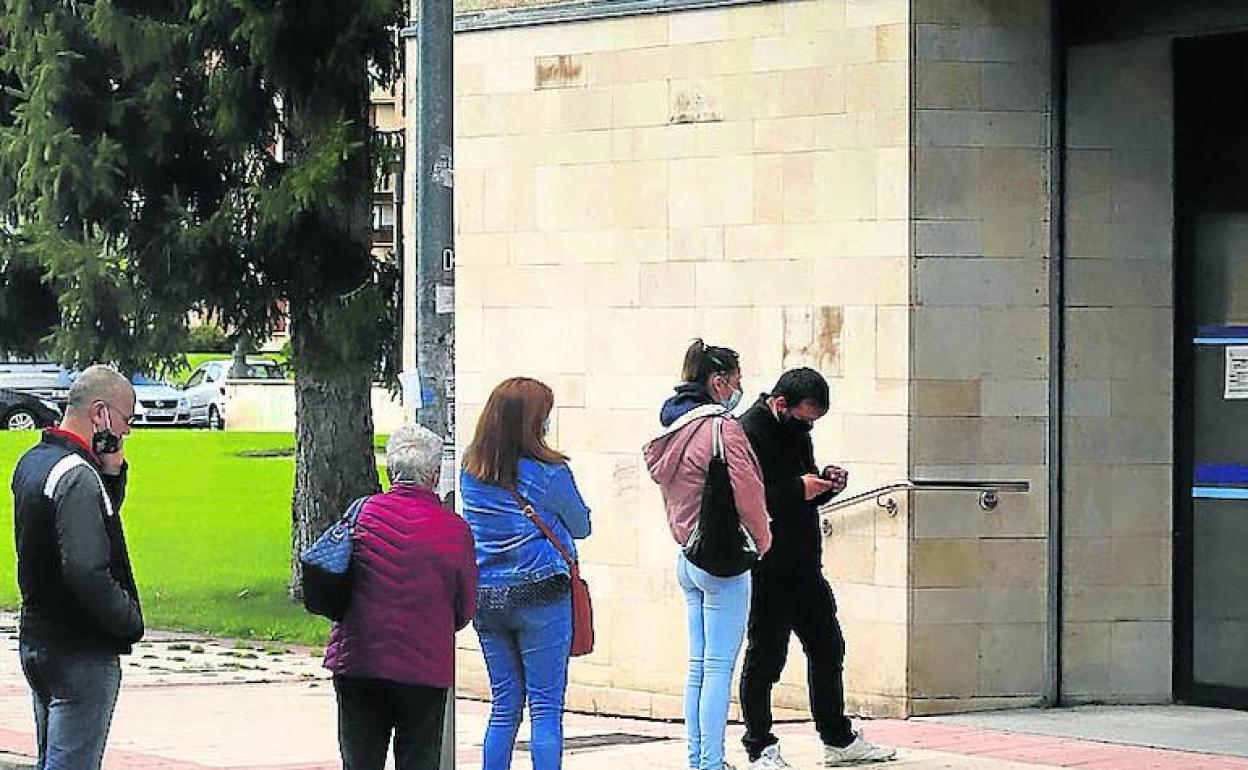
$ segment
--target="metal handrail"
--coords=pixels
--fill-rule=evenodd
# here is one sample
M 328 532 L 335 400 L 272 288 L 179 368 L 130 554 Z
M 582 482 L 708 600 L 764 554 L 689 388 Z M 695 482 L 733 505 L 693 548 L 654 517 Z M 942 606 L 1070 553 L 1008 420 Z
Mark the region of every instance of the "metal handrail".
M 1030 493 L 1031 484 L 1027 481 L 977 481 L 955 480 L 904 480 L 889 483 L 822 506 L 819 513 L 824 516 L 843 510 L 873 498 L 878 506 L 885 509 L 890 517 L 896 516 L 900 507 L 892 495 L 898 492 L 933 491 L 962 492 L 979 492 L 979 506 L 985 511 L 993 511 L 998 507 L 1000 493 Z M 824 519 L 825 528 L 830 524 Z

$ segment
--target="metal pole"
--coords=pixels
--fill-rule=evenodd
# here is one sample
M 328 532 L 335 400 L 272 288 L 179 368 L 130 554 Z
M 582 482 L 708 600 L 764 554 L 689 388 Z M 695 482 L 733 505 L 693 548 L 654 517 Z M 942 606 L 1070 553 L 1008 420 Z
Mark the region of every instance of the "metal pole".
M 1065 264 L 1065 196 L 1066 48 L 1062 0 L 1050 0 L 1051 47 L 1049 181 L 1048 190 L 1050 211 L 1049 274 L 1049 313 L 1048 430 L 1047 443 L 1048 475 L 1048 546 L 1046 662 L 1044 699 L 1047 706 L 1056 707 L 1062 704 L 1064 598 L 1063 569 L 1064 524 L 1063 520 L 1064 464 L 1063 441 L 1065 389 L 1065 316 L 1066 304 L 1064 270 Z
M 422 404 L 417 416 L 421 424 L 444 438 L 444 447 L 441 495 L 453 504 L 457 466 L 455 456 L 454 286 L 453 169 L 453 6 L 451 0 L 412 0 L 413 23 L 404 33 L 409 50 L 414 46 L 414 56 L 409 52 L 407 73 L 416 92 L 414 184 L 410 191 L 416 195 L 416 354 Z M 442 770 L 451 770 L 455 767 L 454 688 L 448 699 L 441 766 Z

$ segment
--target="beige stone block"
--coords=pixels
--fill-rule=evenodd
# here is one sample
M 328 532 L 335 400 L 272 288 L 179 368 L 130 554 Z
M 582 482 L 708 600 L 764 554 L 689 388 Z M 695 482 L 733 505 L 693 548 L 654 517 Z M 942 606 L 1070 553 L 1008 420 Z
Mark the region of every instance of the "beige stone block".
M 1172 618 L 1171 605 L 1171 587 L 1162 585 L 1116 586 L 1069 586 L 1065 592 L 1064 613 L 1068 622 L 1145 621 L 1169 622 Z
M 945 624 L 937 625 L 918 623 L 910 628 L 910 695 L 917 697 L 969 696 L 976 692 L 978 681 L 978 661 L 979 627 L 972 624 Z
M 629 309 L 620 308 L 597 311 L 589 317 L 587 336 L 595 341 L 610 340 L 611 345 L 595 344 L 589 347 L 589 376 L 617 375 L 645 376 L 662 375 L 672 377 L 677 370 L 690 341 L 701 332 L 694 309 L 643 308 Z M 653 415 L 649 409 L 645 425 L 653 426 Z M 639 445 L 630 447 L 629 451 L 635 450 Z
M 755 122 L 755 136 L 754 145 L 757 152 L 766 153 L 805 152 L 814 146 L 815 120 L 811 117 L 799 116 L 759 120 Z
M 783 23 L 783 30 L 786 35 L 805 34 L 843 29 L 845 25 L 845 7 L 844 0 L 797 0 L 799 1 L 781 4 Z
M 912 458 L 915 463 L 948 465 L 961 464 L 996 463 L 1014 465 L 1043 463 L 1046 435 L 1044 420 L 1036 418 L 938 418 L 920 417 L 914 420 L 911 441 Z
M 814 272 L 814 295 L 822 302 L 832 305 L 848 305 L 905 306 L 908 297 L 909 259 L 902 257 L 894 259 L 877 258 L 861 259 L 849 258 L 817 262 Z
M 722 100 L 723 116 L 724 121 L 739 121 L 778 117 L 782 115 L 783 90 L 783 74 L 779 72 L 747 72 L 723 77 L 719 87 Z
M 810 116 L 844 112 L 846 83 L 844 69 L 837 66 L 788 71 L 782 73 L 782 114 L 786 116 Z M 814 139 L 812 124 L 808 145 L 796 148 L 798 151 L 810 149 Z
M 508 263 L 510 255 L 511 241 L 506 234 L 494 233 L 471 234 L 465 233 L 458 236 L 456 242 L 456 260 L 461 265 L 488 266 L 504 265 Z
M 757 155 L 753 161 L 753 223 L 761 225 L 768 224 L 778 224 L 785 220 L 785 203 L 786 159 L 780 155 Z
M 695 140 L 695 156 L 700 157 L 719 157 L 752 153 L 753 141 L 753 124 L 746 120 L 734 120 L 736 121 L 701 123 L 694 126 Z M 756 199 L 759 180 L 756 174 L 755 181 Z
M 1111 540 L 1107 538 L 1083 537 L 1068 534 L 1063 541 L 1063 572 L 1065 580 L 1071 587 L 1090 586 L 1102 586 L 1111 584 L 1111 573 L 1112 565 L 1110 549 Z
M 909 219 L 910 195 L 910 153 L 907 148 L 882 148 L 875 153 L 876 213 L 880 219 Z
M 923 219 L 960 219 L 973 220 L 982 218 L 985 196 L 981 171 L 983 163 L 983 149 L 926 147 L 915 153 L 914 215 Z
M 652 266 L 635 263 L 622 265 L 610 264 L 596 264 L 584 266 L 583 273 L 585 284 L 584 296 L 578 299 L 589 307 L 635 307 L 641 304 L 642 274 L 644 268 Z M 569 304 L 577 304 L 578 298 L 573 298 L 570 289 L 565 296 Z
M 982 65 L 970 62 L 944 62 L 924 61 L 915 64 L 915 107 L 921 109 L 943 109 L 976 110 L 982 108 L 984 83 Z
M 832 382 L 834 397 L 834 410 L 842 414 L 894 416 L 908 416 L 908 383 L 903 379 L 889 380 L 873 380 L 852 378 L 847 380 L 843 379 Z
M 1137 696 L 1145 696 L 1162 700 L 1167 699 L 1171 696 L 1172 630 L 1170 623 L 1118 623 L 1111 628 L 1110 688 L 1115 693 Z
M 804 153 L 783 155 L 783 221 L 787 223 L 796 222 L 813 222 L 816 217 L 816 164 L 814 155 Z
M 1039 539 L 993 539 L 980 541 L 980 556 L 982 560 L 982 579 L 985 584 L 997 586 L 1028 585 L 1045 585 L 1047 568 L 1047 541 Z
M 803 307 L 786 307 L 782 309 L 783 329 L 783 342 L 782 365 L 786 367 L 796 366 L 798 361 L 817 369 L 827 376 L 836 376 L 841 372 L 844 323 L 843 311 L 840 307 L 827 306 Z
M 732 261 L 771 260 L 786 258 L 785 241 L 785 228 L 778 224 L 755 224 L 728 227 L 725 231 L 725 259 Z M 756 200 L 759 193 L 756 189 Z
M 713 76 L 734 75 L 744 75 L 752 72 L 753 41 L 746 39 L 730 39 L 671 47 L 670 77 L 677 79 L 699 79 Z
M 908 225 L 901 221 L 859 221 L 832 223 L 825 231 L 837 246 L 832 256 L 853 255 L 864 257 L 894 257 L 908 252 Z
M 869 112 L 907 109 L 909 102 L 909 73 L 908 64 L 904 62 L 883 62 L 874 64 L 852 65 L 845 68 L 846 88 L 846 110 L 850 112 Z
M 918 588 L 967 587 L 979 585 L 982 568 L 979 543 L 973 540 L 945 540 L 929 539 L 916 541 L 913 545 L 912 557 L 913 585 Z
M 618 227 L 629 228 L 660 228 L 666 223 L 669 209 L 667 170 L 664 163 L 658 162 L 616 163 L 613 168 L 609 200 L 602 203 L 612 210 L 614 224 Z
M 667 15 L 669 31 L 669 45 L 680 45 L 715 41 L 723 39 L 728 35 L 728 19 L 735 9 L 713 9 L 701 11 L 678 12 Z
M 1169 538 L 1173 531 L 1173 510 L 1171 492 L 1173 488 L 1173 468 L 1169 465 L 1133 465 L 1111 468 L 1109 472 L 1110 528 L 1115 536 L 1146 536 Z
M 966 380 L 979 378 L 984 370 L 984 335 L 993 333 L 984 324 L 982 311 L 976 308 L 944 307 L 918 307 L 911 314 L 913 376 L 922 379 Z
M 909 57 L 910 40 L 909 31 L 909 25 L 904 23 L 876 26 L 876 53 L 878 61 L 907 61 Z
M 484 303 L 485 308 L 543 308 L 584 307 L 588 281 L 584 269 L 579 266 L 524 265 L 498 269 L 491 271 L 490 280 L 485 282 Z
M 614 237 L 617 231 L 598 229 L 568 231 L 556 234 L 549 239 L 549 245 L 560 264 L 576 263 L 581 264 L 605 264 L 621 261 L 634 262 L 638 259 L 620 260 L 615 259 L 615 248 Z
M 627 84 L 654 81 L 664 81 L 670 76 L 672 49 L 666 46 L 652 48 L 630 49 L 612 52 L 613 64 L 616 84 Z
M 1062 682 L 1063 691 L 1076 695 L 1108 697 L 1109 693 L 1110 641 L 1111 623 L 1067 623 L 1063 629 Z
M 684 227 L 669 229 L 668 234 L 668 243 L 667 252 L 669 260 L 678 261 L 724 260 L 725 228 L 720 226 L 688 228 Z
M 1044 260 L 959 258 L 940 257 L 916 260 L 916 278 L 919 300 L 924 306 L 955 305 L 978 306 L 1044 306 L 1047 302 L 1047 266 Z
M 642 265 L 640 273 L 641 293 L 641 304 L 650 307 L 692 307 L 695 302 L 696 293 L 695 278 L 695 263 L 689 262 L 679 263 L 658 263 Z
M 755 70 L 764 71 L 799 70 L 818 66 L 828 60 L 827 54 L 821 50 L 821 41 L 817 36 L 807 35 L 779 36 L 758 38 L 753 41 L 753 59 Z
M 815 201 L 816 217 L 821 220 L 846 220 L 853 221 L 877 218 L 877 152 L 853 149 L 818 153 L 815 157 Z
M 1045 622 L 1047 617 L 1046 591 L 1044 587 L 971 587 L 967 588 L 929 588 L 917 589 L 912 593 L 913 622 L 920 624 L 1010 623 L 1032 623 Z
M 1042 380 L 994 380 L 984 379 L 981 385 L 981 402 L 979 412 L 982 416 L 1003 417 L 1046 417 L 1048 412 L 1048 383 Z
M 1030 379 L 1037 380 L 1047 378 L 1048 332 L 1048 312 L 1046 308 L 1028 308 L 1016 307 L 1004 309 L 985 309 L 982 314 L 982 320 L 985 325 L 983 352 L 984 374 L 1000 378 Z
M 874 577 L 874 545 L 870 537 L 844 537 L 828 538 L 824 544 L 824 555 L 825 567 L 831 580 L 836 583 L 869 583 Z
M 1036 212 L 1037 218 L 1043 217 L 1046 209 L 1046 196 L 1048 172 L 1048 162 L 1047 151 L 1038 149 L 1006 148 L 984 148 L 981 182 L 985 201 L 992 207 L 1003 208 L 1019 207 Z
M 873 307 L 860 307 L 847 307 L 843 309 L 843 363 L 842 374 L 847 377 L 875 378 L 877 369 L 877 309 Z
M 816 121 L 815 142 L 815 149 L 836 149 L 860 147 L 878 147 L 880 138 L 874 115 L 846 112 L 844 113 L 818 116 Z
M 859 693 L 868 703 L 859 705 L 853 713 L 863 714 L 863 709 L 871 709 L 870 713 L 881 707 L 879 696 L 885 694 L 904 696 L 906 689 L 908 633 L 905 623 L 871 622 L 860 624 L 861 632 L 851 639 L 847 639 L 846 662 L 846 686 L 849 691 Z
M 981 626 L 979 640 L 979 678 L 977 692 L 982 696 L 1043 695 L 1045 678 L 1045 648 L 1046 624 L 993 624 Z
M 1171 585 L 1172 548 L 1170 538 L 1144 537 L 1116 537 L 1110 541 L 1110 559 L 1112 565 L 1110 579 L 1114 585 Z
M 619 86 L 611 90 L 613 110 L 612 122 L 615 127 L 625 127 L 667 125 L 669 115 L 668 92 L 667 83 L 662 81 L 649 81 Z
M 696 135 L 692 125 L 665 125 L 655 126 L 617 129 L 610 132 L 613 159 L 617 161 L 648 160 L 664 160 L 676 158 L 688 158 L 696 156 Z
M 875 585 L 902 588 L 908 588 L 909 576 L 910 543 L 903 537 L 876 537 L 875 542 L 875 569 L 873 580 Z M 908 622 L 908 590 L 905 602 L 901 604 L 902 616 L 895 615 L 896 605 L 892 605 L 889 614 L 893 616 L 882 619 L 898 622 Z
M 535 373 L 539 375 L 584 373 L 587 361 L 587 316 L 583 310 L 572 308 L 530 309 L 516 309 L 484 310 L 485 355 L 494 370 Z M 557 338 L 563 342 L 558 346 L 551 346 L 540 341 Z
M 890 307 L 882 306 L 877 308 L 876 373 L 879 378 L 890 380 L 904 380 L 909 377 L 910 367 L 910 345 L 909 310 L 905 307 Z
M 878 27 L 886 25 L 906 25 L 910 18 L 910 3 L 905 0 L 845 0 L 845 13 L 847 27 Z
M 672 227 L 685 227 L 709 225 L 746 224 L 752 221 L 754 204 L 753 187 L 753 159 L 743 158 L 677 160 L 670 163 L 668 188 L 670 197 L 669 222 Z
M 605 252 L 611 258 L 605 261 L 621 262 L 652 262 L 665 261 L 668 256 L 668 232 L 665 228 L 642 228 L 608 231 Z
M 809 261 L 777 262 L 699 262 L 696 267 L 696 290 L 697 304 L 706 306 L 803 305 L 813 302 L 811 275 L 812 265 Z
M 846 435 L 852 437 L 852 442 L 843 458 L 847 461 L 877 464 L 886 464 L 904 462 L 907 454 L 908 422 L 905 416 L 873 415 L 847 415 L 843 417 Z
M 975 416 L 979 414 L 981 384 L 979 380 L 914 380 L 911 384 L 911 394 L 916 416 Z

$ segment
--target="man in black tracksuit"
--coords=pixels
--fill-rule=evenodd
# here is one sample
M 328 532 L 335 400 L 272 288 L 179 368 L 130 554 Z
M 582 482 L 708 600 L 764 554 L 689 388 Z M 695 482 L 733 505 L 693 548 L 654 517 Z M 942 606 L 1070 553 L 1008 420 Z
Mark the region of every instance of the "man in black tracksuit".
M 125 496 L 127 470 L 121 445 L 135 408 L 134 392 L 126 378 L 106 367 L 91 367 L 82 373 L 71 388 L 66 416 L 60 427 L 51 429 L 19 460 L 13 479 L 18 580 L 22 598 L 19 647 L 22 668 L 33 692 L 39 768 L 50 770 L 97 770 L 100 765 L 120 684 L 120 654 L 127 654 L 145 629 L 119 513 Z
M 753 570 L 747 647 L 740 686 L 740 699 L 747 731 L 743 741 L 754 770 L 783 770 L 790 767 L 780 756 L 777 737 L 772 733 L 771 689 L 781 676 L 791 634 L 796 634 L 807 655 L 810 708 L 825 749 L 825 767 L 889 760 L 895 752 L 870 744 L 855 733 L 844 712 L 843 665 L 845 646 L 832 591 L 822 574 L 819 508 L 846 488 L 848 473 L 831 465 L 821 472 L 815 462 L 810 433 L 814 422 L 827 413 L 830 401 L 828 382 L 817 372 L 804 367 L 784 373 L 771 394 L 765 394 L 739 419 L 758 458 L 762 470 L 773 537 L 772 547 Z

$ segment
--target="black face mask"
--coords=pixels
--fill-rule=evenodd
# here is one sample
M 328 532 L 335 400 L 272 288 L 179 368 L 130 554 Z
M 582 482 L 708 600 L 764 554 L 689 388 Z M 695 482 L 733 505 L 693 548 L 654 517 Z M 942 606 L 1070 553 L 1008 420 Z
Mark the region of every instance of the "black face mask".
M 113 433 L 111 429 L 111 420 L 106 409 L 105 415 L 106 417 L 106 426 L 94 432 L 92 438 L 92 449 L 95 455 L 99 456 L 113 454 L 117 453 L 120 449 L 120 438 Z
M 780 412 L 780 420 L 785 429 L 798 434 L 805 434 L 810 433 L 813 429 L 813 423 L 809 421 L 795 417 L 790 411 Z

